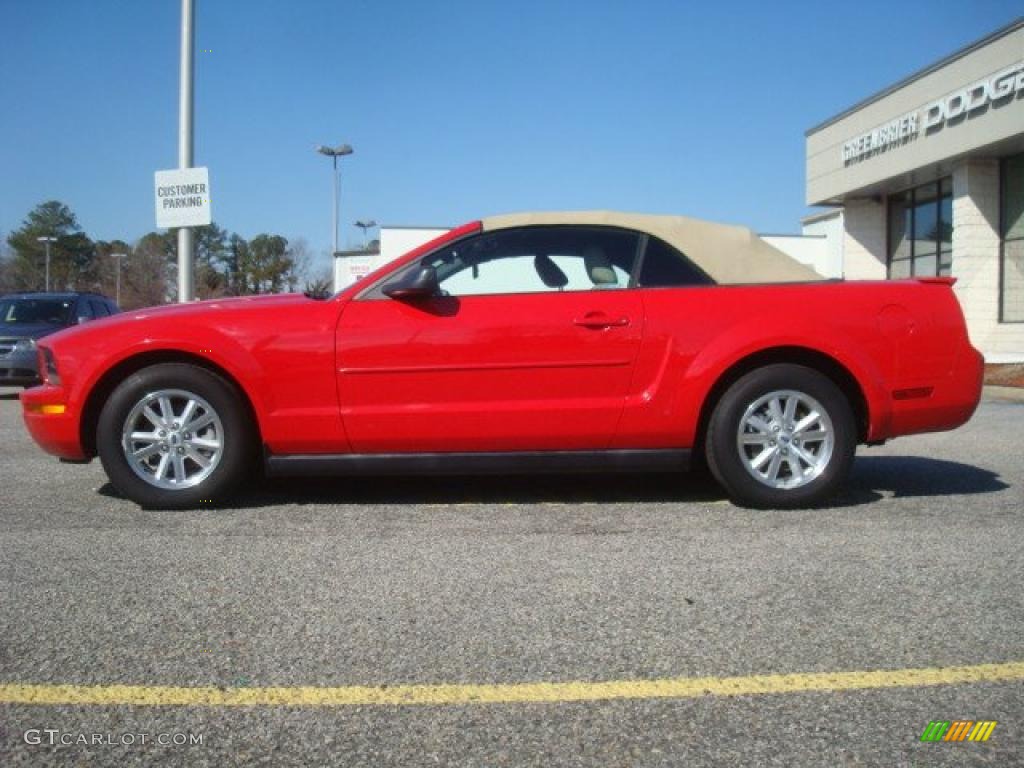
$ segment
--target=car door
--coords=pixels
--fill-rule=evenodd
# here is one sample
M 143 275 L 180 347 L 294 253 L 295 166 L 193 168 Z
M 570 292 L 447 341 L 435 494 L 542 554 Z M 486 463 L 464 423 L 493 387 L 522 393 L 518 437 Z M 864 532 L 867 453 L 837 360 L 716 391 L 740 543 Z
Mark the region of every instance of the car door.
M 441 292 L 433 297 L 403 300 L 386 297 L 380 284 L 364 292 L 345 307 L 337 328 L 336 353 L 340 408 L 352 449 L 357 452 L 443 452 L 599 449 L 608 447 L 621 414 L 643 328 L 642 302 L 628 284 L 639 241 L 637 234 L 613 227 L 528 227 L 480 233 L 446 246 L 405 267 L 406 271 L 431 267 L 437 274 Z

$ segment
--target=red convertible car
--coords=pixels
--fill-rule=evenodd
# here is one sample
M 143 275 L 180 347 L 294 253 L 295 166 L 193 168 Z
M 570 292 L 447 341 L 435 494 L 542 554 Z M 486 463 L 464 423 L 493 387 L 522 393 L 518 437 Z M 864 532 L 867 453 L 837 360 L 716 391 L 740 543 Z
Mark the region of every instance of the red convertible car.
M 761 507 L 818 505 L 843 483 L 859 443 L 875 444 L 900 435 L 956 428 L 968 420 L 979 402 L 983 360 L 970 343 L 950 277 L 868 282 L 827 281 L 742 228 L 671 216 L 578 212 L 498 216 L 467 224 L 393 262 L 329 299 L 290 295 L 223 299 L 130 312 L 51 335 L 38 344 L 43 384 L 21 394 L 27 427 L 41 447 L 65 461 L 87 461 L 98 455 L 111 481 L 123 494 L 148 508 L 185 508 L 223 501 L 252 475 L 451 474 L 630 470 L 678 472 L 700 455 L 736 503 Z

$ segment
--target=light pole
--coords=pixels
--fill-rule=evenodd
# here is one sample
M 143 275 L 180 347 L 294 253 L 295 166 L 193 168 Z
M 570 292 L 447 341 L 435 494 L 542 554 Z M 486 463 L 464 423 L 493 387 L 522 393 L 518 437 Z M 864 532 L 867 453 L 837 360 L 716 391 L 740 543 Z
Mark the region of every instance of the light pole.
M 50 289 L 50 252 L 51 244 L 56 242 L 58 238 L 51 236 L 42 236 L 37 238 L 37 241 L 45 243 L 45 249 L 46 253 L 45 258 L 45 289 L 48 293 Z
M 116 260 L 116 293 L 115 302 L 120 308 L 121 271 L 121 260 L 128 255 L 124 253 L 111 253 L 110 256 Z
M 179 75 L 179 169 L 191 168 L 193 163 L 194 49 L 194 0 L 181 0 L 180 66 Z M 178 301 L 183 303 L 191 301 L 194 288 L 193 279 L 193 248 L 194 240 L 192 228 L 182 226 L 178 231 Z
M 347 144 L 342 144 L 332 148 L 324 145 L 319 145 L 315 148 L 319 153 L 332 158 L 333 164 L 333 188 L 334 192 L 332 221 L 333 229 L 332 268 L 335 275 L 335 291 L 340 289 L 337 278 L 337 269 L 334 263 L 335 255 L 338 251 L 338 230 L 340 186 L 340 177 L 338 169 L 338 157 L 349 155 L 353 153 L 353 148 Z
M 377 222 L 371 219 L 372 220 L 359 220 L 353 223 L 363 231 L 363 247 L 365 251 L 368 244 L 366 231 L 376 226 Z

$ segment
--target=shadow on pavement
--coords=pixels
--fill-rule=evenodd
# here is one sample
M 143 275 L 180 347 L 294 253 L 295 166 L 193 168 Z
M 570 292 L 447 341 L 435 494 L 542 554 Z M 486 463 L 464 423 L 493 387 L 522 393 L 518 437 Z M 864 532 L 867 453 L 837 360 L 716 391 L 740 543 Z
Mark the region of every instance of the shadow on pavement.
M 843 496 L 855 498 L 859 494 L 878 496 L 880 491 L 887 491 L 897 498 L 980 494 L 1000 491 L 1011 487 L 999 475 L 988 470 L 962 463 L 917 456 L 866 456 L 857 458 Z
M 705 503 L 725 499 L 725 494 L 705 470 L 683 474 L 559 475 L 459 477 L 370 477 L 257 480 L 225 507 L 239 509 L 295 504 L 445 504 L 462 503 L 485 504 L 574 503 Z M 962 463 L 914 456 L 858 457 L 845 489 L 824 507 L 844 507 L 871 504 L 890 494 L 896 498 L 993 493 L 1010 487 L 993 472 Z M 108 482 L 98 491 L 105 496 L 120 496 Z

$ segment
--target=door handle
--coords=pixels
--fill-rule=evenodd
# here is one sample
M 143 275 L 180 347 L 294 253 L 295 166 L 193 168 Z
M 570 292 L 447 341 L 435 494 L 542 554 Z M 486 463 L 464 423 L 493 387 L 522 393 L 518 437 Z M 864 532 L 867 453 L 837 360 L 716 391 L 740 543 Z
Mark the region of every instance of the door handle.
M 574 320 L 573 323 L 578 326 L 595 329 L 601 329 L 611 327 L 620 327 L 629 325 L 630 321 L 628 317 L 622 317 L 612 318 L 600 312 L 590 312 L 583 316 Z

